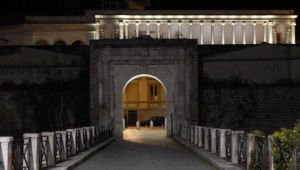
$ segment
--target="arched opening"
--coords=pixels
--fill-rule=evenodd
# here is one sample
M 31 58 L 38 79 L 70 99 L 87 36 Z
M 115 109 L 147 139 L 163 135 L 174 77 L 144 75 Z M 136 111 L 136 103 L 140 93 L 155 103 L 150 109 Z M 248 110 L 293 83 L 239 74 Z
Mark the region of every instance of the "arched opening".
M 124 87 L 122 97 L 123 104 L 122 105 L 123 116 L 125 121 L 125 128 L 129 128 L 132 127 L 136 128 L 136 123 L 139 122 L 140 128 L 162 129 L 166 129 L 166 120 L 167 114 L 166 116 L 167 100 L 167 93 L 165 87 L 161 81 L 155 77 L 150 75 L 142 74 L 132 78 L 128 81 Z
M 54 45 L 62 46 L 66 45 L 66 41 L 65 43 L 63 40 L 59 40 L 55 42 Z
M 45 45 L 49 45 L 48 41 L 44 40 L 40 40 L 38 41 L 37 41 L 35 45 L 41 45 L 41 46 Z
M 75 40 L 77 41 L 71 42 L 73 43 L 70 45 L 75 46 L 85 45 L 83 41 L 79 40 Z

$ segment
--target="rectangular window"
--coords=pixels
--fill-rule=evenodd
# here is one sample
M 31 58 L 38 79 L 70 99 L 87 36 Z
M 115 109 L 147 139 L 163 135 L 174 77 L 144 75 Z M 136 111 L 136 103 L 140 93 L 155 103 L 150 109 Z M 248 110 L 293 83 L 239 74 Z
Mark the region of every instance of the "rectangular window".
M 158 86 L 156 85 L 150 85 L 150 100 L 153 101 L 157 101 L 158 99 Z

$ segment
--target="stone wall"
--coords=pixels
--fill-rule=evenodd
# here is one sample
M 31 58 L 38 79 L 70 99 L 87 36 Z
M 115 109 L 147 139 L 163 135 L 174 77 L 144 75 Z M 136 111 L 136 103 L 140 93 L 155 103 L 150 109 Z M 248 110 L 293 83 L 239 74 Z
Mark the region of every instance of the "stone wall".
M 23 132 L 29 133 L 77 127 L 89 125 L 89 48 L 85 46 L 79 47 L 56 47 L 52 46 L 44 47 L 32 47 L 34 46 L 18 47 L 1 47 L 0 52 L 0 135 L 13 135 L 20 138 Z

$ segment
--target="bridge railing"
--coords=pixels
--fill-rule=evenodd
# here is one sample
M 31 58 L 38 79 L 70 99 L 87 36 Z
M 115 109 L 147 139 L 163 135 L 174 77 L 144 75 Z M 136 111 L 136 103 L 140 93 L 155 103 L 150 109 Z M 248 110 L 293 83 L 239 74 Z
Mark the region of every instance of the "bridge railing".
M 23 137 L 22 139 L 14 140 L 13 137 L 0 137 L 0 170 L 25 169 L 31 169 L 35 170 L 44 169 L 55 166 L 56 164 L 76 155 L 81 152 L 106 140 L 112 137 L 112 126 L 113 125 L 109 124 L 101 127 L 87 127 L 72 129 L 68 129 L 64 131 L 47 132 L 37 133 L 24 133 Z
M 179 126 L 179 136 L 183 139 L 205 150 L 209 151 L 218 155 L 218 156 L 227 160 L 234 164 L 239 164 L 243 166 L 251 169 L 251 166 L 254 166 L 260 162 L 260 166 L 262 166 L 266 169 L 273 169 L 273 165 L 272 146 L 271 144 L 272 140 L 271 136 L 263 138 L 250 133 L 245 134 L 244 131 L 236 131 L 228 129 L 224 129 L 208 127 L 198 126 L 190 126 L 183 124 Z

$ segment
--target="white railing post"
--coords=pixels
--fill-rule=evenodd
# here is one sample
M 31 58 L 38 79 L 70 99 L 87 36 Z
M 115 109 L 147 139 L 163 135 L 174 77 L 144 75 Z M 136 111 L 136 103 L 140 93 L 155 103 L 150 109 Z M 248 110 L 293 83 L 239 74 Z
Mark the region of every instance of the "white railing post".
M 199 140 L 198 135 L 198 126 L 194 126 L 194 144 L 198 145 L 198 140 L 199 142 L 198 138 Z
M 204 140 L 204 148 L 205 150 L 209 150 L 209 146 L 208 135 L 209 131 L 208 133 L 209 128 L 207 127 L 203 128 L 205 129 Z
M 42 137 L 47 136 L 48 138 L 48 142 L 50 142 L 46 144 L 46 147 L 47 159 L 48 166 L 54 166 L 55 164 L 55 143 L 54 132 L 43 132 L 41 133 Z
M 71 152 L 72 155 L 76 155 L 76 146 L 77 148 L 76 143 L 76 129 L 67 129 L 65 130 L 69 133 L 71 133 L 71 141 L 72 145 Z
M 251 154 L 254 150 L 255 144 L 255 135 L 251 133 L 248 133 L 247 136 L 247 169 L 250 169 L 251 158 Z
M 1 151 L 0 155 L 1 154 L 0 158 L 2 158 L 3 166 L 3 170 L 12 170 L 12 145 L 13 137 L 0 137 Z
M 92 140 L 91 144 L 93 145 L 97 144 L 95 142 L 95 136 L 96 138 L 95 131 L 95 127 L 93 126 L 91 127 L 92 133 L 92 135 L 91 140 Z
M 84 127 L 84 128 L 86 131 L 86 135 L 87 139 L 86 144 L 86 148 L 90 148 L 90 142 L 91 138 L 90 133 L 90 127 Z
M 239 134 L 243 134 L 245 132 L 241 131 L 231 131 L 231 162 L 234 164 L 238 164 L 238 154 L 239 138 Z
M 60 142 L 58 145 L 60 145 L 61 160 L 66 160 L 67 158 L 67 152 L 66 137 L 66 131 L 57 131 L 54 133 L 59 134 L 60 134 L 62 138 L 62 145 Z M 57 146 L 57 142 L 56 144 Z
M 165 117 L 164 121 L 165 125 L 164 123 L 165 129 L 167 129 L 167 117 Z
M 274 165 L 273 150 L 273 146 L 274 140 L 272 136 L 270 134 L 268 137 L 268 154 L 269 166 L 269 170 L 274 170 Z
M 216 153 L 216 129 L 215 128 L 211 128 L 211 151 L 212 153 Z
M 140 124 L 139 120 L 137 121 L 136 122 L 136 129 L 140 129 Z
M 198 147 L 203 147 L 202 136 L 202 128 L 204 127 L 199 126 L 198 129 L 198 139 L 199 137 L 198 142 Z
M 226 131 L 231 131 L 228 129 L 220 129 L 220 156 L 221 158 L 225 158 L 226 156 L 226 144 L 225 146 L 226 142 L 225 144 L 226 135 Z
M 31 156 L 29 153 L 29 159 L 31 160 L 30 165 L 31 166 L 30 169 L 37 170 L 41 169 L 40 168 L 40 163 L 39 159 L 40 155 L 40 136 L 42 136 L 38 133 L 24 133 L 23 136 L 23 138 L 30 138 L 31 142 L 31 147 L 27 148 L 30 149 L 31 149 Z M 28 149 L 27 151 L 29 151 Z

